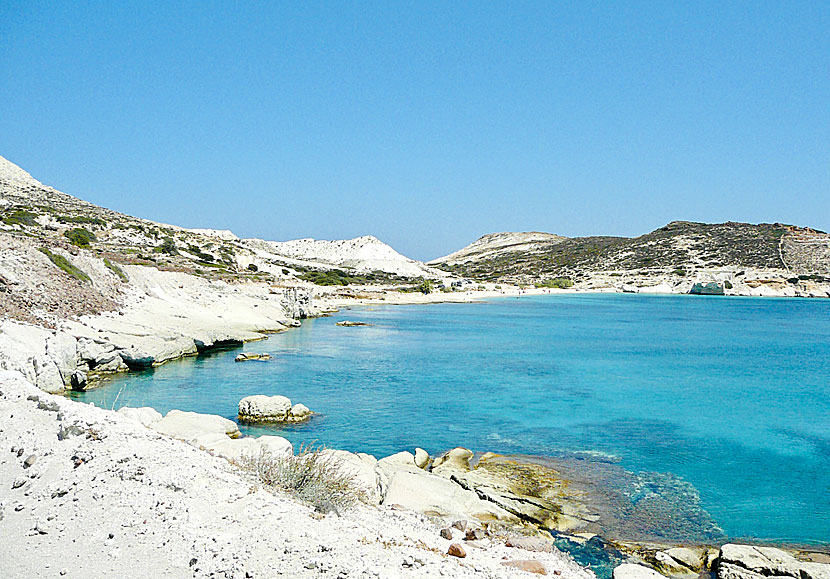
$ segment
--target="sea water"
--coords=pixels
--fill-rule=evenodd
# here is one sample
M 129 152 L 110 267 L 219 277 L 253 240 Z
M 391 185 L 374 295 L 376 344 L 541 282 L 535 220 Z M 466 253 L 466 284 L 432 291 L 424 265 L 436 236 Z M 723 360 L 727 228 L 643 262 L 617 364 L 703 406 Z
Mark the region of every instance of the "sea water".
M 646 496 L 666 496 L 666 500 L 691 503 L 688 530 L 682 524 L 665 533 L 664 538 L 679 541 L 721 536 L 798 543 L 830 543 L 830 300 L 600 294 L 572 294 L 496 299 L 481 303 L 363 307 L 344 310 L 335 316 L 303 321 L 303 326 L 246 346 L 245 350 L 271 353 L 273 361 L 233 363 L 238 349 L 175 362 L 150 371 L 119 376 L 101 388 L 75 395 L 104 407 L 151 406 L 163 413 L 173 408 L 235 417 L 239 399 L 252 394 L 284 395 L 320 413 L 308 423 L 280 429 L 265 427 L 242 428 L 247 434 L 280 433 L 296 445 L 314 443 L 381 456 L 420 446 L 434 454 L 459 445 L 475 450 L 563 458 L 599 472 L 602 481 L 626 481 L 627 500 L 635 504 Z M 370 327 L 337 327 L 339 320 L 363 321 Z

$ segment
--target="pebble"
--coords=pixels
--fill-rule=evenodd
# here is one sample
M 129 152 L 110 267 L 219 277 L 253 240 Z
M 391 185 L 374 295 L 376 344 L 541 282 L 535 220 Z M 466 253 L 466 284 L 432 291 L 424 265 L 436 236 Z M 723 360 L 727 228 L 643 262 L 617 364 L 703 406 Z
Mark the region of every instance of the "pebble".
M 454 543 L 449 546 L 448 555 L 460 558 L 466 558 L 466 552 L 462 546 L 456 543 Z

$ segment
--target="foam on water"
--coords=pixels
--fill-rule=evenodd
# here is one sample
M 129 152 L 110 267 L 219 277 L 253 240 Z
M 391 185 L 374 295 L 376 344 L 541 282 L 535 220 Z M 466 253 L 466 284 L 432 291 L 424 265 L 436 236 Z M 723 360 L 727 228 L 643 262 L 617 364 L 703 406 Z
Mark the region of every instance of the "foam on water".
M 76 396 L 110 408 L 119 390 L 118 406 L 152 406 L 163 412 L 173 408 L 235 416 L 238 399 L 251 394 L 283 394 L 322 413 L 308 424 L 289 426 L 280 432 L 295 443 L 313 441 L 344 449 L 383 455 L 420 446 L 434 453 L 459 445 L 482 451 L 583 459 L 580 464 L 615 464 L 633 489 L 627 500 L 662 511 L 693 503 L 695 525 L 670 527 L 675 540 L 691 539 L 712 523 L 728 536 L 794 542 L 830 543 L 830 300 L 813 300 L 592 294 L 494 300 L 488 303 L 362 308 L 344 311 L 334 317 L 305 321 L 302 327 L 248 347 L 274 355 L 270 363 L 233 364 L 234 352 L 221 352 L 173 363 L 153 371 L 114 378 L 108 386 Z M 370 322 L 372 327 L 335 327 L 342 318 Z M 248 428 L 251 434 L 273 433 L 273 428 Z M 625 532 L 649 534 L 634 527 Z

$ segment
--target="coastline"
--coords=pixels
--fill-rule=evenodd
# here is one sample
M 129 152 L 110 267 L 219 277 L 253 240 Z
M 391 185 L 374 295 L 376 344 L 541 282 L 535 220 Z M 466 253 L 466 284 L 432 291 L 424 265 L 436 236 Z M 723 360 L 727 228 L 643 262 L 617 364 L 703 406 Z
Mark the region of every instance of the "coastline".
M 119 439 L 119 445 L 139 445 L 141 458 L 152 462 L 155 453 L 163 454 L 167 470 L 177 453 L 191 447 L 164 437 L 111 411 L 96 409 L 62 397 L 56 399 L 43 392 L 43 385 L 55 387 L 56 374 L 62 385 L 91 360 L 107 366 L 108 371 L 127 371 L 156 366 L 177 358 L 196 355 L 214 348 L 263 339 L 268 332 L 287 330 L 299 324 L 285 313 L 297 304 L 287 304 L 282 294 L 262 284 L 242 284 L 234 286 L 185 279 L 173 272 L 150 273 L 140 287 L 145 295 L 131 295 L 120 312 L 63 321 L 54 331 L 5 320 L 2 326 L 3 360 L 0 387 L 4 407 L 31 424 L 45 424 L 43 416 L 57 411 L 58 423 L 42 429 L 48 433 L 58 426 L 58 436 L 73 424 L 83 423 L 75 454 L 101 434 Z M 360 467 L 363 476 L 385 478 L 388 492 L 390 480 L 398 480 L 398 490 L 387 505 L 371 515 L 359 514 L 366 533 L 373 529 L 380 536 L 396 536 L 398 552 L 406 552 L 411 536 L 417 536 L 437 558 L 417 568 L 428 569 L 433 562 L 451 576 L 477 576 L 485 571 L 493 576 L 515 576 L 500 565 L 500 557 L 518 555 L 503 545 L 502 536 L 495 532 L 484 549 L 472 551 L 477 563 L 470 568 L 445 556 L 446 544 L 437 539 L 436 523 L 415 512 L 435 512 L 439 505 L 446 512 L 444 524 L 454 517 L 499 519 L 501 531 L 532 532 L 511 510 L 494 510 L 494 497 L 486 498 L 457 482 L 459 474 L 446 469 L 444 477 L 413 468 L 409 458 L 395 455 Z M 506 290 L 449 294 L 400 294 L 383 299 L 318 296 L 304 304 L 303 316 L 310 317 L 353 305 L 403 305 L 478 301 L 482 299 L 555 294 L 596 293 L 583 290 L 516 290 L 512 293 Z M 53 541 L 49 523 L 61 517 L 45 515 L 27 502 L 0 496 L 2 504 L 21 508 L 16 530 L 23 533 L 25 525 L 44 541 Z M 226 470 L 226 461 L 203 451 L 186 450 L 194 462 L 190 468 L 210 470 L 201 484 L 213 485 L 212 480 L 226 482 L 237 475 Z M 49 458 L 49 437 L 20 426 L 6 428 L 9 437 L 17 436 L 23 448 L 33 448 Z M 654 566 L 654 554 L 665 550 L 669 545 L 619 545 L 628 555 Z M 20 488 L 33 489 L 48 472 L 40 470 L 22 472 L 18 466 L 6 470 L 20 475 L 8 482 L 7 489 L 24 480 Z M 571 577 L 589 577 L 554 550 L 545 561 L 548 568 L 557 569 Z M 265 503 L 276 504 L 287 501 L 314 521 L 307 508 L 286 497 L 265 498 Z M 117 446 L 100 451 L 96 456 L 112 463 L 121 455 Z M 364 560 L 383 567 L 375 547 L 366 546 Z M 237 525 L 261 525 L 248 531 L 261 534 L 263 521 L 246 522 L 237 514 Z M 423 500 L 423 488 L 429 488 L 442 505 Z M 15 572 L 36 569 L 16 560 Z M 75 477 L 70 484 L 83 490 L 87 483 Z M 394 534 L 401 517 L 407 521 L 402 533 Z M 75 516 L 102 516 L 74 508 Z M 329 531 L 344 533 L 336 527 L 318 532 L 327 537 Z M 396 562 L 392 568 L 399 572 L 404 563 Z M 262 555 L 264 562 L 273 563 L 275 558 Z M 58 478 L 65 485 L 70 472 Z M 578 540 L 588 541 L 591 537 L 574 535 Z M 121 359 L 113 366 L 113 352 Z M 49 478 L 49 488 L 59 483 Z M 309 577 L 319 573 L 307 568 Z M 188 533 L 207 531 L 188 528 Z M 403 502 L 406 511 L 397 510 Z M 88 546 L 90 554 L 98 547 Z M 98 433 L 89 439 L 90 430 Z

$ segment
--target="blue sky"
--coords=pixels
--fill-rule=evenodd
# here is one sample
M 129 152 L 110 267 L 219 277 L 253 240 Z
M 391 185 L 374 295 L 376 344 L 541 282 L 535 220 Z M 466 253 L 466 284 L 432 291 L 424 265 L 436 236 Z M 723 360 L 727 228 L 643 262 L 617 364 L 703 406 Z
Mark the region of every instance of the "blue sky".
M 446 254 L 491 231 L 540 230 L 567 235 L 640 235 L 675 219 L 706 221 L 781 221 L 830 230 L 830 9 L 827 2 L 551 3 L 376 3 L 48 2 L 1 0 L 0 5 L 0 153 L 60 190 L 126 213 L 190 227 L 230 228 L 240 235 L 280 240 L 300 237 L 345 238 L 372 233 L 412 257 L 424 259 Z

